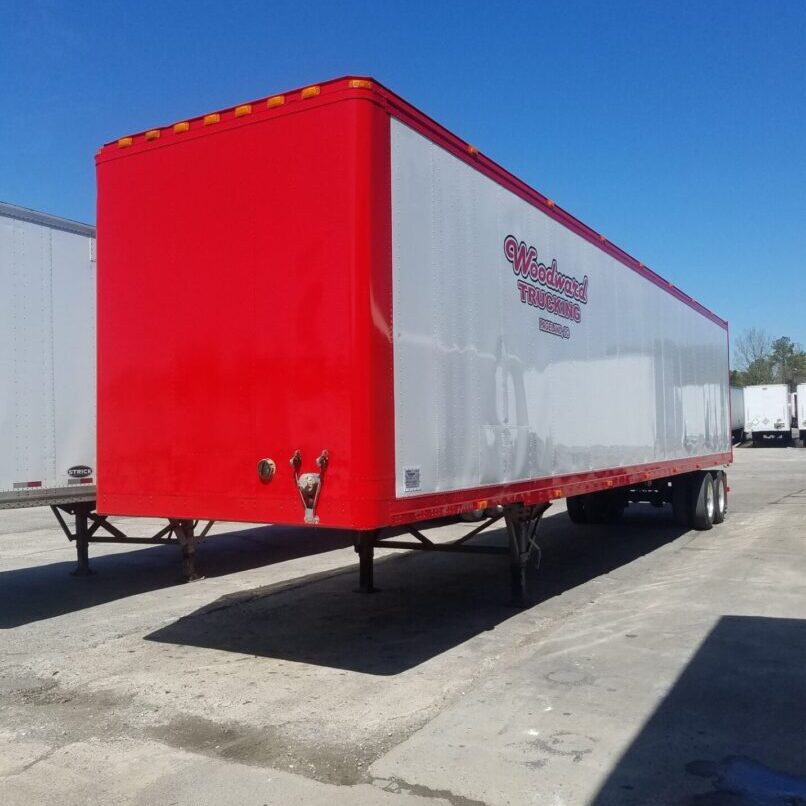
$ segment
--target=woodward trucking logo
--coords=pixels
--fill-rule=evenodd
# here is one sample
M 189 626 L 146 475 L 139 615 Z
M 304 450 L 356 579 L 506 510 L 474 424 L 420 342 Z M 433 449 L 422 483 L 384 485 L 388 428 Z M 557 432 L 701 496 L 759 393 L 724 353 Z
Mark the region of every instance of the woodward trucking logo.
M 521 302 L 573 323 L 579 323 L 582 319 L 582 305 L 586 305 L 588 300 L 588 275 L 583 276 L 581 280 L 573 276 L 564 274 L 559 271 L 556 259 L 552 260 L 550 266 L 538 260 L 538 253 L 535 247 L 518 240 L 514 235 L 508 235 L 503 242 L 504 253 L 518 279 L 517 286 Z M 546 318 L 539 317 L 539 330 L 570 340 L 571 330 L 569 325 Z

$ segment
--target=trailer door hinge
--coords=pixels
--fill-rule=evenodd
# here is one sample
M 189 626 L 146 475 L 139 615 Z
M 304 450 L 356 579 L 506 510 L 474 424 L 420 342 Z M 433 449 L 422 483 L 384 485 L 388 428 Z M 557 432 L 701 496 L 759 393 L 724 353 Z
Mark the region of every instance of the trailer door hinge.
M 328 451 L 324 449 L 316 460 L 316 464 L 319 468 L 319 472 L 300 473 L 302 462 L 301 450 L 296 450 L 290 461 L 294 474 L 295 481 L 305 512 L 304 518 L 305 523 L 316 524 L 320 521 L 316 513 L 316 508 L 323 485 L 325 474 L 329 461 Z

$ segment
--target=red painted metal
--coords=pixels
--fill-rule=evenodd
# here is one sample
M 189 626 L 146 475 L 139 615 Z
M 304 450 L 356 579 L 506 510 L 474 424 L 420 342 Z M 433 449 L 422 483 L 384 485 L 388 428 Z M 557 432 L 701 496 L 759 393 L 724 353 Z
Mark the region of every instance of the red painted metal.
M 296 450 L 302 451 L 302 473 L 316 471 L 315 459 L 327 449 L 329 463 L 317 510 L 321 525 L 366 529 L 460 512 L 482 499 L 490 506 L 517 501 L 532 503 L 732 461 L 728 454 L 396 500 L 394 486 L 394 459 L 389 118 L 398 117 L 725 328 L 726 323 L 370 78 L 349 77 L 318 85 L 316 90 L 297 90 L 125 138 L 102 147 L 98 155 L 98 510 L 104 513 L 302 524 L 303 510 L 289 462 Z M 273 458 L 278 470 L 270 482 L 261 481 L 256 468 L 262 458 Z

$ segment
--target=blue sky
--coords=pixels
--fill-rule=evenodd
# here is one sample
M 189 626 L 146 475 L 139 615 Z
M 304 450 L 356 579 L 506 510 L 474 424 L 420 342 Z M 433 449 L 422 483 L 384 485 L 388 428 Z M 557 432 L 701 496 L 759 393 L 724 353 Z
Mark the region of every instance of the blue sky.
M 92 223 L 95 217 L 94 152 L 102 142 L 135 131 L 345 73 L 371 74 L 730 321 L 733 334 L 753 326 L 806 343 L 806 2 L 795 0 L 682 0 L 583 2 L 245 2 L 75 2 L 0 0 L 0 88 L 0 199 Z

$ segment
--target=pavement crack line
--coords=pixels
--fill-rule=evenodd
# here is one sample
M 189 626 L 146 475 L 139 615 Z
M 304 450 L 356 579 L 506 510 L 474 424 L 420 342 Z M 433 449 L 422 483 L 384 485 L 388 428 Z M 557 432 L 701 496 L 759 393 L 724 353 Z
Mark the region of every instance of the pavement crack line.
M 3 780 L 18 776 L 23 774 L 33 767 L 51 757 L 53 754 L 62 749 L 62 746 L 53 746 L 51 748 L 17 769 L 13 771 L 0 776 L 0 780 Z
M 456 794 L 446 789 L 435 789 L 419 784 L 413 784 L 396 777 L 388 778 L 371 778 L 370 783 L 384 791 L 394 794 L 408 794 L 427 799 L 443 800 L 454 806 L 489 806 L 485 801 L 479 800 Z

